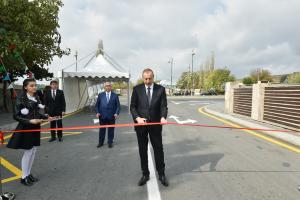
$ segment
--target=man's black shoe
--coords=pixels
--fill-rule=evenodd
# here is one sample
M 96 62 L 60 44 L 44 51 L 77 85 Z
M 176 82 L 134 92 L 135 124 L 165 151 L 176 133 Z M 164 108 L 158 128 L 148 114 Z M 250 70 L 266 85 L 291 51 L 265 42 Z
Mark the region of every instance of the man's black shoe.
M 138 186 L 142 186 L 146 184 L 149 179 L 150 179 L 149 176 L 147 176 L 143 175 L 139 181 L 138 184 Z
M 97 148 L 99 148 L 103 146 L 103 143 L 99 143 L 97 146 Z
M 64 140 L 61 138 L 58 139 L 60 143 L 61 142 Z
M 108 144 L 109 149 L 110 148 L 113 148 L 113 144 Z
M 51 142 L 52 142 L 56 140 L 56 138 L 52 138 L 48 141 Z
M 164 185 L 166 187 L 170 186 L 169 185 L 168 179 L 167 179 L 165 175 L 160 175 L 159 178 L 160 182 L 161 180 L 162 185 Z

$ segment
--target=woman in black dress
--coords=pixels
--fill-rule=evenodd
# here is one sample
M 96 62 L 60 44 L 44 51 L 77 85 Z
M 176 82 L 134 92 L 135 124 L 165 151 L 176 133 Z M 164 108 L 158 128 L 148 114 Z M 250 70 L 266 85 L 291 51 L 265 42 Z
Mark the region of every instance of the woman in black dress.
M 36 83 L 35 79 L 26 79 L 23 83 L 23 91 L 21 95 L 17 97 L 15 108 L 14 119 L 19 122 L 17 126 L 16 130 L 26 130 L 41 129 L 41 122 L 48 120 L 52 120 L 52 118 L 45 115 L 39 113 L 39 109 L 43 109 L 44 107 L 41 103 L 38 96 L 36 94 Z M 31 170 L 35 155 L 37 146 L 40 146 L 40 131 L 38 132 L 17 132 L 13 134 L 7 146 L 8 148 L 17 149 L 25 149 L 24 154 L 21 161 L 22 173 L 21 183 L 27 186 L 33 185 L 33 183 L 39 180 L 31 174 Z

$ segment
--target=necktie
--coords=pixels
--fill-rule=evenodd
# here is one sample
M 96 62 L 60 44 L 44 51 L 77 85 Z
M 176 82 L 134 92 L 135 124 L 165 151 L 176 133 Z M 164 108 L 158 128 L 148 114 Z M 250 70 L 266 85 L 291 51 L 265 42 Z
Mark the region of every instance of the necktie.
M 53 95 L 52 96 L 54 100 L 56 96 L 55 95 L 55 90 L 53 90 Z
M 149 106 L 151 103 L 151 91 L 150 93 L 151 88 L 149 86 L 147 89 L 147 94 Z
M 109 93 L 107 93 L 107 105 L 109 102 Z

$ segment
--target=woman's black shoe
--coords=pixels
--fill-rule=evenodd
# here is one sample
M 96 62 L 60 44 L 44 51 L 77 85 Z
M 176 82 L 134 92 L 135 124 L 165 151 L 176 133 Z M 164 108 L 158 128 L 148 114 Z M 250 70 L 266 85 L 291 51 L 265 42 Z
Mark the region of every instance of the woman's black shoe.
M 21 179 L 20 183 L 21 181 L 21 185 L 22 184 L 26 186 L 32 186 L 33 184 L 34 183 L 30 181 L 29 177 L 24 178 L 26 179 Z
M 28 177 L 30 181 L 34 183 L 34 182 L 38 182 L 40 180 L 36 178 L 32 175 L 31 173 Z

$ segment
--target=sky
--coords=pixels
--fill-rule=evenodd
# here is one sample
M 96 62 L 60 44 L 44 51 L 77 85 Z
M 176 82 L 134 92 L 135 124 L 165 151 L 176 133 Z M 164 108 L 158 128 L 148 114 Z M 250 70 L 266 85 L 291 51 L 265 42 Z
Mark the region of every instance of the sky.
M 83 0 L 63 0 L 64 5 L 61 9 L 59 17 L 60 27 L 59 31 L 63 37 L 61 46 L 71 48 L 71 55 L 60 58 L 55 58 L 50 66 L 50 71 L 54 72 L 75 62 L 75 50 L 77 50 L 79 59 L 95 51 L 99 40 L 103 40 L 104 50 L 122 65 L 126 70 L 130 71 L 134 81 L 141 77 L 141 71 L 148 66 L 153 69 L 158 80 L 170 80 L 170 58 L 174 58 L 173 75 L 173 80 L 177 80 L 183 71 L 187 71 L 192 61 L 192 52 L 195 48 L 194 65 L 194 71 L 200 70 L 200 66 L 213 51 L 215 55 L 215 68 L 228 68 L 237 79 L 247 76 L 254 69 L 261 68 L 270 70 L 272 74 L 282 74 L 300 71 L 300 0 L 150 0 Z M 83 60 L 77 66 L 82 67 L 87 60 Z

